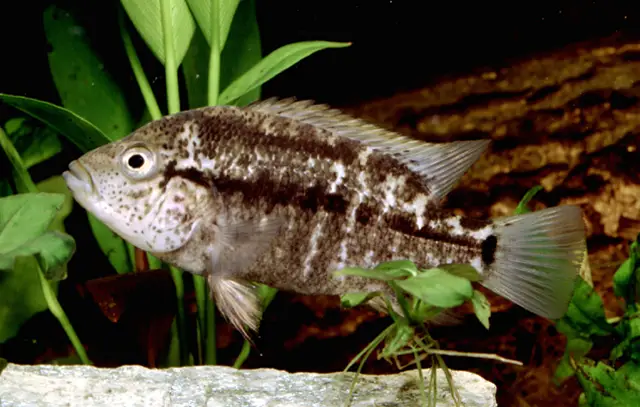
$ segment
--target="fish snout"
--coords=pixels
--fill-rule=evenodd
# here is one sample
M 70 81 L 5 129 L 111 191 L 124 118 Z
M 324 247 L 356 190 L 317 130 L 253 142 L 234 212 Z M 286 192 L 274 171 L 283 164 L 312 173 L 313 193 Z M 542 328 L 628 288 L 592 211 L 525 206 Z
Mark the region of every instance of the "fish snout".
M 74 160 L 68 165 L 69 171 L 64 171 L 62 175 L 69 189 L 75 194 L 79 192 L 87 194 L 92 194 L 94 191 L 93 181 L 89 172 L 78 160 Z

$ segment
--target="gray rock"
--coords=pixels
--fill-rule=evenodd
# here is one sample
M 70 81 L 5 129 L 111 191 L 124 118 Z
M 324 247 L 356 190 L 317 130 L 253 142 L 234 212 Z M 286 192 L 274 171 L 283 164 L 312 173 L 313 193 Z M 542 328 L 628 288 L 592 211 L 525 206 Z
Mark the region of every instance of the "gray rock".
M 205 366 L 163 369 L 149 369 L 138 366 L 125 366 L 113 369 L 86 366 L 24 365 L 9 364 L 0 375 L 0 407 L 56 407 L 60 406 L 107 407 L 113 406 L 194 407 L 313 407 L 344 406 L 350 387 L 352 374 L 341 374 L 290 373 L 272 369 L 240 370 L 222 366 Z M 389 375 L 360 375 L 351 406 L 407 407 L 420 405 L 417 370 Z M 464 405 L 468 407 L 482 406 L 487 407 L 497 406 L 495 385 L 472 373 L 460 371 L 451 371 Z M 454 406 L 445 377 L 442 371 L 438 371 L 437 406 Z M 425 370 L 425 385 L 429 384 L 429 370 Z

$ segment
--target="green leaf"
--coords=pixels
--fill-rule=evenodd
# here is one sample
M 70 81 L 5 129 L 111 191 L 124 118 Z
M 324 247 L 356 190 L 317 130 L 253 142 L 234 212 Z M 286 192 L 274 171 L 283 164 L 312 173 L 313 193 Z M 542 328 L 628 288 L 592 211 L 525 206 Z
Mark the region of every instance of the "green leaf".
M 91 213 L 87 213 L 90 226 L 99 246 L 110 262 L 118 274 L 128 273 L 133 271 L 133 264 L 128 252 L 126 242 L 100 221 Z
M 42 192 L 60 194 L 64 195 L 64 202 L 54 217 L 48 230 L 56 230 L 61 232 L 65 232 L 64 221 L 71 212 L 73 208 L 74 200 L 71 192 L 68 188 L 62 176 L 58 175 L 46 179 L 37 184 L 38 190 Z
M 220 82 L 221 90 L 225 88 L 259 62 L 262 58 L 262 54 L 260 33 L 256 17 L 255 0 L 242 0 L 237 9 L 232 23 L 227 41 L 222 51 L 221 56 L 222 65 L 220 75 Z M 258 86 L 253 89 L 234 101 L 234 105 L 245 106 L 261 98 L 261 86 Z
M 613 327 L 608 322 L 606 318 L 603 305 L 602 300 L 592 287 L 581 278 L 578 278 L 574 292 L 566 314 L 557 322 L 557 329 L 569 338 L 579 337 L 587 339 L 594 335 L 599 336 L 608 335 L 614 331 Z
M 352 308 L 358 306 L 379 295 L 378 293 L 360 292 L 355 292 L 351 293 L 348 293 L 341 296 L 341 306 L 347 308 Z
M 120 0 L 133 24 L 150 49 L 163 65 L 165 61 L 164 34 L 162 26 L 162 18 L 160 4 L 160 0 L 151 1 L 147 0 Z M 185 0 L 171 0 L 171 15 L 175 57 L 178 65 L 181 63 L 187 51 L 196 27 L 191 13 Z
M 625 260 L 616 272 L 613 277 L 614 292 L 616 296 L 625 298 L 627 306 L 633 305 L 638 301 L 639 295 L 640 284 L 638 284 L 638 280 L 640 268 L 640 245 L 637 240 L 631 244 L 629 258 Z
M 241 2 L 237 10 L 230 29 L 226 44 L 223 49 L 221 55 L 220 86 L 224 88 L 261 60 L 261 49 L 260 36 L 256 18 L 254 0 L 246 0 Z M 210 47 L 201 30 L 196 30 L 182 65 L 188 95 L 189 107 L 196 108 L 208 105 L 207 89 L 208 84 Z M 234 104 L 242 106 L 258 100 L 261 92 L 261 87 L 259 86 L 233 102 Z
M 543 187 L 541 186 L 536 186 L 528 191 L 522 199 L 518 205 L 515 211 L 515 215 L 523 214 L 526 213 L 530 212 L 530 211 L 527 206 L 529 202 L 539 191 L 543 189 Z
M 272 52 L 229 85 L 222 93 L 219 100 L 219 104 L 227 104 L 232 102 L 257 87 L 261 85 L 308 56 L 318 51 L 330 48 L 341 48 L 349 46 L 351 43 L 343 43 L 323 41 L 306 41 L 286 45 Z
M 451 274 L 442 269 L 434 268 L 425 271 L 416 276 L 401 280 L 395 282 L 399 287 L 423 301 L 434 306 L 444 308 L 448 308 L 457 306 L 472 298 L 473 294 L 473 289 L 470 281 L 464 278 L 457 276 Z
M 88 120 L 102 131 L 109 140 L 118 140 L 132 131 L 134 123 L 128 109 L 125 96 L 119 87 L 105 70 L 103 64 L 94 52 L 84 30 L 69 13 L 55 6 L 49 6 L 44 13 L 44 26 L 46 38 L 52 49 L 48 55 L 50 69 L 63 106 Z
M 182 64 L 182 69 L 185 80 L 187 92 L 189 108 L 193 109 L 203 107 L 208 105 L 208 67 L 210 48 L 201 31 L 196 30 Z
M 17 258 L 35 255 L 47 279 L 57 281 L 66 277 L 65 266 L 75 251 L 75 241 L 71 236 L 55 231 L 47 231 L 64 201 L 64 195 L 44 193 L 31 193 L 12 196 L 0 199 L 0 270 L 13 270 Z
M 470 265 L 466 264 L 447 264 L 445 265 L 440 265 L 437 267 L 441 268 L 449 273 L 466 279 L 473 282 L 480 281 L 482 278 L 480 274 L 476 268 Z
M 23 164 L 26 169 L 45 161 L 59 153 L 63 149 L 57 134 L 50 127 L 35 126 L 24 117 L 18 117 L 10 120 L 6 122 L 5 127 L 6 133 L 18 152 L 22 159 Z
M 37 272 L 38 263 L 34 257 L 21 257 L 17 258 L 12 272 L 0 271 L 0 343 L 4 342 L 17 334 L 23 323 L 32 317 L 36 313 L 44 311 L 48 309 L 47 303 L 43 295 L 41 286 Z M 58 289 L 55 284 L 52 288 Z
M 400 270 L 407 273 L 412 276 L 418 275 L 419 271 L 414 263 L 408 260 L 395 260 L 392 261 L 381 263 L 374 268 L 374 270 L 381 271 L 388 271 L 393 272 L 397 270 Z
M 8 361 L 6 359 L 2 358 L 0 358 L 0 374 L 2 374 L 2 372 L 8 365 Z
M 413 274 L 405 269 L 367 269 L 355 267 L 347 267 L 333 273 L 336 276 L 356 276 L 386 281 L 399 279 L 405 277 L 411 276 Z
M 34 239 L 45 233 L 59 210 L 61 209 L 64 202 L 64 195 L 47 193 L 26 193 L 5 197 L 0 199 L 0 254 L 7 253 L 17 249 Z
M 189 6 L 200 28 L 204 34 L 208 42 L 210 41 L 213 27 L 219 27 L 220 46 L 223 47 L 227 38 L 232 21 L 240 0 L 218 0 L 219 10 L 219 21 L 211 22 L 211 14 L 212 0 L 187 0 Z
M 485 295 L 481 292 L 477 290 L 474 290 L 473 295 L 471 299 L 475 314 L 478 319 L 483 325 L 486 329 L 490 328 L 489 320 L 491 312 L 491 307 L 489 302 Z
M 577 372 L 577 376 L 580 384 L 584 389 L 586 398 L 591 406 L 614 407 L 622 407 L 640 405 L 640 366 L 633 362 L 628 362 L 616 371 L 611 367 L 599 361 L 595 366 L 580 364 Z
M 96 127 L 85 119 L 76 114 L 71 111 L 47 102 L 29 98 L 4 94 L 0 94 L 0 100 L 24 112 L 48 125 L 73 143 L 83 152 L 87 152 L 112 141 Z
M 75 251 L 75 241 L 71 236 L 55 231 L 45 233 L 10 251 L 0 251 L 0 270 L 8 270 L 13 269 L 15 260 L 19 257 L 25 257 L 35 255 L 42 269 L 46 279 L 52 281 L 58 281 L 66 278 L 65 268 L 64 267 Z
M 568 378 L 574 375 L 575 373 L 570 361 L 572 359 L 577 362 L 581 362 L 581 359 L 588 354 L 591 349 L 593 344 L 591 340 L 580 338 L 573 338 L 568 339 L 563 357 L 555 371 L 554 376 L 554 382 L 558 385 Z

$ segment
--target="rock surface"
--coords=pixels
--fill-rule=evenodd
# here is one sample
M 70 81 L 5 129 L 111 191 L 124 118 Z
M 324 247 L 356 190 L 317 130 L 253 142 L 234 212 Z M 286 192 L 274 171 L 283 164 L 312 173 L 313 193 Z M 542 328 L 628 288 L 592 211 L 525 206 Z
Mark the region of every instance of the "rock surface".
M 143 406 L 272 407 L 316 407 L 343 406 L 349 393 L 351 375 L 346 377 L 341 374 L 290 373 L 272 369 L 241 370 L 222 366 L 205 366 L 157 370 L 149 369 L 139 366 L 128 366 L 112 369 L 85 366 L 25 365 L 10 364 L 0 375 L 0 407 L 113 406 Z M 392 375 L 360 375 L 351 407 L 375 406 L 407 407 L 420 405 L 420 393 L 417 386 L 418 372 L 414 370 Z M 496 386 L 471 372 L 451 371 L 463 403 L 467 407 L 481 406 L 486 407 L 497 406 L 495 398 Z M 454 406 L 444 374 L 440 369 L 437 376 L 437 407 Z M 425 385 L 428 386 L 429 372 L 425 371 Z

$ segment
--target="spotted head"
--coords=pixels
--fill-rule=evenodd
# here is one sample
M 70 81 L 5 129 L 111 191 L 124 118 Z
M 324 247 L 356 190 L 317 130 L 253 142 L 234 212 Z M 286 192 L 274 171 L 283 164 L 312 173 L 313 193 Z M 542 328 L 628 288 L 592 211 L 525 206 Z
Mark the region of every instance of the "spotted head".
M 211 188 L 206 182 L 198 182 L 178 171 L 184 160 L 194 161 L 187 149 L 193 138 L 197 136 L 197 118 L 185 112 L 153 121 L 120 140 L 94 149 L 69 164 L 69 170 L 64 172 L 63 176 L 76 201 L 121 237 L 140 249 L 155 253 L 170 252 L 183 246 L 191 237 L 212 199 Z

